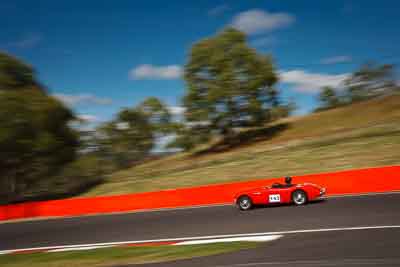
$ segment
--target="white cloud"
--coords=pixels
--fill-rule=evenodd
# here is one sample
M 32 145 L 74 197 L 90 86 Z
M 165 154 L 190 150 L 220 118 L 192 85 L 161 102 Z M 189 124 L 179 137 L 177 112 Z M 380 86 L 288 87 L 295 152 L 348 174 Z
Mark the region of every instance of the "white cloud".
M 341 86 L 344 80 L 349 77 L 350 74 L 346 73 L 334 75 L 330 74 L 315 73 L 309 72 L 302 70 L 292 70 L 290 71 L 281 71 L 279 74 L 282 82 L 287 83 L 293 85 L 295 90 L 306 93 L 314 93 L 319 91 L 321 87 L 326 86 L 330 86 L 334 88 L 341 89 Z
M 112 100 L 109 98 L 103 98 L 90 94 L 80 94 L 74 95 L 64 94 L 58 93 L 60 94 L 54 94 L 53 96 L 55 97 L 66 104 L 72 106 L 80 104 L 89 104 L 104 105 L 108 105 L 112 103 Z
M 11 47 L 22 48 L 20 49 L 31 48 L 37 46 L 42 40 L 42 36 L 38 33 L 28 33 L 30 34 L 25 34 L 22 38 L 9 44 Z
M 185 112 L 185 108 L 180 106 L 171 106 L 169 107 L 168 108 L 169 112 L 170 112 L 174 115 L 181 115 Z
M 294 22 L 295 18 L 291 15 L 287 13 L 270 13 L 270 12 L 258 9 L 253 9 L 240 13 L 234 17 L 232 23 L 231 23 L 233 27 L 245 32 L 249 34 L 254 34 L 271 31 L 280 28 L 288 26 Z
M 265 36 L 267 37 L 263 37 L 257 38 L 252 40 L 251 43 L 254 47 L 265 47 L 274 45 L 276 43 L 276 39 L 275 38 L 270 36 Z
M 223 5 L 219 5 L 209 10 L 208 13 L 209 16 L 217 16 L 222 14 L 230 9 L 230 7 L 226 4 L 221 4 Z
M 178 65 L 156 66 L 146 64 L 137 67 L 133 69 L 129 72 L 129 77 L 132 79 L 138 80 L 147 79 L 177 79 L 181 77 L 183 70 L 182 72 L 182 67 Z
M 96 116 L 89 114 L 80 114 L 76 116 L 79 118 L 77 119 L 79 119 L 86 122 L 91 123 L 100 121 L 98 120 L 100 119 Z
M 321 60 L 321 63 L 324 64 L 330 64 L 345 63 L 353 61 L 351 60 L 353 59 L 349 56 L 343 55 L 339 55 L 341 56 L 337 56 L 325 58 Z

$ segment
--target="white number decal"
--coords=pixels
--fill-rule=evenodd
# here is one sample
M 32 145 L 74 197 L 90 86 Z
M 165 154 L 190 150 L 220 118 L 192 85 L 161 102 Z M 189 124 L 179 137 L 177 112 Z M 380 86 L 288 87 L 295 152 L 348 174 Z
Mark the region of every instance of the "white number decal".
M 273 194 L 269 195 L 269 202 L 271 203 L 275 203 L 280 202 L 280 195 L 278 194 Z

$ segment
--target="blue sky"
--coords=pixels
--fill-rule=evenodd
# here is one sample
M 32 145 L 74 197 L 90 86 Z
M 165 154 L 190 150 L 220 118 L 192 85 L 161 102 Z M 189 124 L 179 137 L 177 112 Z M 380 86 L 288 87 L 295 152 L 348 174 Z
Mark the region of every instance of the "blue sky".
M 281 76 L 280 88 L 284 100 L 293 99 L 299 105 L 298 114 L 309 112 L 316 106 L 316 95 L 320 86 L 329 85 L 340 87 L 340 82 L 359 65 L 369 59 L 384 63 L 399 63 L 400 23 L 398 16 L 400 2 L 387 0 L 375 1 L 364 0 L 354 1 L 294 1 L 288 0 L 248 1 L 157 1 L 153 0 L 141 1 L 120 0 L 116 1 L 37 1 L 1 0 L 0 5 L 0 49 L 17 56 L 33 65 L 37 71 L 40 79 L 52 93 L 73 107 L 76 112 L 90 120 L 104 121 L 111 118 L 122 107 L 132 106 L 149 96 L 157 96 L 172 107 L 178 107 L 186 86 L 179 76 L 191 45 L 198 40 L 214 34 L 229 24 L 248 33 L 249 43 L 261 53 L 272 54 Z

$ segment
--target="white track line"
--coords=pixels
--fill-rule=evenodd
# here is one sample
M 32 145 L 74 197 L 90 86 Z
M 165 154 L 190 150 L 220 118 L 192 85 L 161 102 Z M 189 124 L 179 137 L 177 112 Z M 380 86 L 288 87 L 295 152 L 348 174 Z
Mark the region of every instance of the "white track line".
M 115 246 L 129 244 L 153 243 L 164 242 L 175 242 L 194 240 L 217 239 L 223 238 L 246 237 L 258 236 L 273 235 L 283 235 L 290 234 L 309 233 L 322 232 L 343 231 L 362 230 L 385 229 L 400 229 L 400 225 L 384 225 L 380 226 L 371 226 L 351 227 L 329 228 L 312 229 L 292 230 L 286 231 L 266 232 L 256 233 L 238 234 L 216 235 L 203 236 L 191 237 L 169 238 L 162 239 L 140 240 L 129 241 L 115 242 L 99 243 L 85 244 L 74 245 L 56 246 L 38 247 L 18 249 L 0 251 L 0 254 L 16 253 L 21 252 L 26 252 L 38 250 L 49 250 L 69 248 L 75 248 L 99 246 Z
M 89 250 L 101 248 L 113 247 L 111 246 L 104 246 L 98 245 L 100 246 L 87 246 L 83 247 L 67 248 L 56 249 L 45 251 L 48 252 L 64 252 L 68 251 L 85 250 Z
M 298 266 L 307 266 L 305 267 L 315 266 L 319 267 L 324 266 L 334 266 L 332 267 L 353 265 L 358 266 L 364 266 L 368 265 L 377 266 L 382 265 L 387 266 L 387 264 L 391 264 L 391 266 L 399 266 L 400 260 L 395 258 L 394 259 L 390 258 L 380 259 L 381 258 L 374 259 L 373 257 L 369 259 L 348 259 L 326 260 L 309 260 L 287 261 L 261 262 L 245 263 L 240 264 L 220 265 L 212 266 L 215 267 L 240 267 L 263 266 L 291 266 L 289 267 Z
M 213 239 L 197 240 L 179 242 L 172 245 L 186 245 L 205 244 L 217 243 L 228 242 L 238 242 L 242 241 L 253 242 L 266 242 L 276 240 L 282 237 L 282 235 L 269 235 L 265 236 L 258 236 L 242 237 L 222 238 Z

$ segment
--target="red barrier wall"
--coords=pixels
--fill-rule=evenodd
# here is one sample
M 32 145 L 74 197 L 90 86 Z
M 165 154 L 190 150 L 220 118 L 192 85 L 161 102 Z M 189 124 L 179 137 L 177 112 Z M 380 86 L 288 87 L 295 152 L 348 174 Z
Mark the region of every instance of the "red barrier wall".
M 87 198 L 78 198 L 16 204 L 0 206 L 0 220 L 5 220 L 38 217 L 67 216 L 73 216 L 89 214 L 117 212 L 152 209 L 181 207 L 189 206 L 231 203 L 235 194 L 243 190 L 254 187 L 268 185 L 274 182 L 281 181 L 282 178 L 269 179 L 204 186 L 198 187 L 133 194 Z M 400 166 L 391 166 L 387 167 L 374 168 L 299 176 L 292 177 L 295 183 L 308 182 L 315 183 L 327 188 L 328 195 L 335 195 L 350 194 L 393 191 L 400 190 Z

